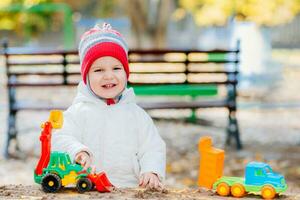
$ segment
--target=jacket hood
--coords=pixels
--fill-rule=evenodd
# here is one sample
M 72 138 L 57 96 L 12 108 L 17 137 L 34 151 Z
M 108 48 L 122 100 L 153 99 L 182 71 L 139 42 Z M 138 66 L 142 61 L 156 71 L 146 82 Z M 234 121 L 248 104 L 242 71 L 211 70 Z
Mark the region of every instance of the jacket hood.
M 81 81 L 78 86 L 77 89 L 77 94 L 72 104 L 76 104 L 78 103 L 85 102 L 97 104 L 103 106 L 108 106 L 104 101 L 98 98 L 91 94 L 86 85 Z M 122 97 L 118 103 L 115 105 L 119 104 L 122 104 L 135 103 L 135 94 L 133 88 L 125 88 L 125 89 L 122 93 Z M 109 105 L 109 106 L 113 106 L 114 105 Z

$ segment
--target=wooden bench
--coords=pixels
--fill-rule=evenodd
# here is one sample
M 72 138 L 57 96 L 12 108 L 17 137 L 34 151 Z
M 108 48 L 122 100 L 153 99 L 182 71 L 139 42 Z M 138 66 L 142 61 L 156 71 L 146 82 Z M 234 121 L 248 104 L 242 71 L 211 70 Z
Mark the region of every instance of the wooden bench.
M 196 120 L 195 110 L 199 108 L 206 108 L 223 107 L 228 109 L 228 117 L 227 136 L 226 143 L 230 144 L 233 138 L 237 148 L 241 150 L 242 146 L 239 135 L 238 123 L 236 117 L 236 103 L 237 89 L 236 91 L 239 59 L 238 60 L 239 48 L 232 50 L 215 50 L 211 51 L 189 50 L 130 50 L 129 55 L 130 67 L 131 73 L 129 82 L 129 86 L 133 87 L 137 96 L 180 96 L 184 98 L 167 98 L 163 100 L 155 101 L 142 101 L 138 104 L 145 109 L 192 109 L 191 121 Z M 80 73 L 79 60 L 76 51 L 51 50 L 16 48 L 8 48 L 7 43 L 4 43 L 3 50 L 3 54 L 5 58 L 5 62 L 7 78 L 7 87 L 9 102 L 9 108 L 7 138 L 5 152 L 5 156 L 9 157 L 9 145 L 12 140 L 17 140 L 17 132 L 16 121 L 17 113 L 22 110 L 28 110 L 35 111 L 55 109 L 65 109 L 69 105 L 53 105 L 46 101 L 41 100 L 35 101 L 26 101 L 19 99 L 17 93 L 22 88 L 39 88 L 38 91 L 43 92 L 47 90 L 46 88 L 54 88 L 73 87 L 77 85 L 80 80 Z M 223 87 L 225 92 L 221 97 L 219 87 Z M 197 98 L 201 95 L 201 99 Z

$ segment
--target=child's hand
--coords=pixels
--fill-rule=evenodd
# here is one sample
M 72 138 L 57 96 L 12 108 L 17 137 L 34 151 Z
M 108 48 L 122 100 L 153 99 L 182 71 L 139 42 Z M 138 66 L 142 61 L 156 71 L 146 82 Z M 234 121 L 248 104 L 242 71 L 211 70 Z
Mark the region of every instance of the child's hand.
M 139 186 L 143 187 L 147 187 L 148 189 L 148 187 L 152 189 L 162 189 L 163 187 L 163 186 L 160 180 L 157 175 L 157 174 L 150 172 L 146 172 L 148 173 L 144 173 L 140 176 L 139 185 Z
M 83 165 L 83 171 L 86 171 L 90 166 L 91 168 L 91 173 L 95 175 L 96 169 L 94 165 L 92 165 L 92 160 L 89 154 L 85 151 L 80 151 L 80 152 L 76 154 L 75 158 L 75 162 L 79 163 L 79 165 L 80 163 L 82 167 Z

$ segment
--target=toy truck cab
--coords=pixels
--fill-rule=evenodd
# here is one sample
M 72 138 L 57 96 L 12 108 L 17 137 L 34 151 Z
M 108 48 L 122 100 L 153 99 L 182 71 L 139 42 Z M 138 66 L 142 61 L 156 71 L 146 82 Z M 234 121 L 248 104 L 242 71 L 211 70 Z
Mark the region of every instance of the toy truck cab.
M 260 186 L 269 185 L 273 187 L 275 189 L 276 193 L 279 193 L 285 191 L 287 187 L 285 180 L 283 176 L 277 173 L 273 172 L 272 168 L 267 164 L 265 163 L 255 162 L 251 162 L 246 166 L 245 179 L 245 184 L 247 185 Z
M 76 183 L 76 187 L 79 192 L 83 192 L 88 191 L 93 187 L 92 183 L 87 177 L 89 173 L 89 168 L 87 172 L 82 172 L 83 167 L 76 163 L 72 163 L 70 157 L 67 153 L 61 152 L 52 152 L 51 154 L 49 163 L 47 167 L 43 169 L 42 174 L 34 176 L 36 182 L 42 185 L 43 190 L 46 192 L 55 192 L 59 190 L 63 186 Z
M 46 173 L 56 173 L 63 177 L 71 172 L 79 172 L 83 169 L 82 168 L 80 165 L 72 163 L 69 155 L 63 152 L 52 152 L 48 166 L 43 171 L 44 175 Z

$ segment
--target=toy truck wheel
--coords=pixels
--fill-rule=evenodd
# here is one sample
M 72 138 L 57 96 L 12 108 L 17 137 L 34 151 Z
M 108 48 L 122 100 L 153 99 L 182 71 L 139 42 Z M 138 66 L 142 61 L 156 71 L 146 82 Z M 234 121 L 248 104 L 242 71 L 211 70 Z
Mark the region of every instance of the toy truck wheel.
M 223 182 L 222 182 L 218 184 L 217 189 L 217 193 L 221 196 L 228 196 L 230 193 L 230 187 L 227 183 Z
M 76 187 L 79 193 L 83 193 L 91 190 L 93 186 L 92 181 L 91 183 L 90 179 L 86 178 L 80 178 L 77 182 Z
M 42 182 L 41 183 L 43 191 L 49 193 L 53 193 L 58 191 L 61 187 L 61 180 L 59 176 L 55 174 L 49 174 L 45 175 L 42 179 Z
M 268 186 L 263 186 L 263 188 L 261 190 L 261 196 L 265 199 L 273 199 L 275 197 L 276 193 L 275 189 L 271 186 L 267 185 Z
M 232 185 L 231 188 L 231 194 L 235 197 L 243 197 L 246 193 L 245 189 L 243 185 L 238 183 L 236 183 Z

